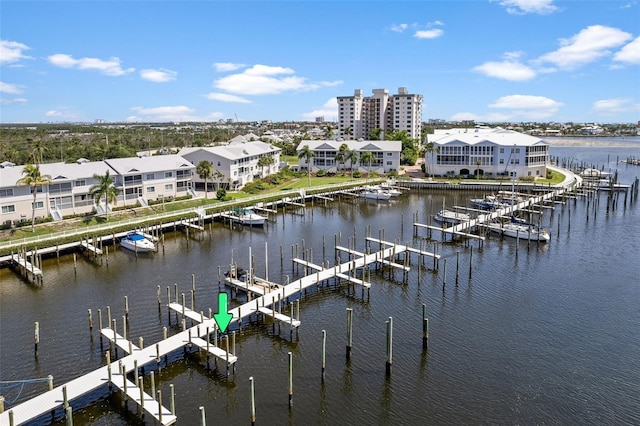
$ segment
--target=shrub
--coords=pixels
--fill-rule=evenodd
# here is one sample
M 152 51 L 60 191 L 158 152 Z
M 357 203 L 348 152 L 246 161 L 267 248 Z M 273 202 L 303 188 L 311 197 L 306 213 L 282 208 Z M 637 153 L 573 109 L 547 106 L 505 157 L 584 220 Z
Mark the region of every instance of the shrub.
M 219 200 L 223 201 L 226 197 L 227 193 L 225 188 L 219 188 L 216 192 L 216 198 Z
M 327 175 L 327 171 L 323 169 L 321 169 L 316 172 L 316 177 L 323 177 Z
M 358 170 L 357 170 L 353 172 L 353 177 L 356 178 L 361 178 L 362 176 L 362 172 Z

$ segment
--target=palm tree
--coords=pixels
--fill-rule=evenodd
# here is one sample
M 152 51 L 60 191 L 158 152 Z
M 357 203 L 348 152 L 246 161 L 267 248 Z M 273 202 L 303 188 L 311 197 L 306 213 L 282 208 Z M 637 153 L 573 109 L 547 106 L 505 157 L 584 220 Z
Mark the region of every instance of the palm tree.
M 201 179 L 204 179 L 205 183 L 205 199 L 208 198 L 208 179 L 212 177 L 214 172 L 213 166 L 209 161 L 205 160 L 201 160 L 196 167 L 196 172 Z
M 347 126 L 344 130 L 343 134 L 344 133 L 347 136 L 349 136 L 353 134 L 352 130 L 350 126 Z
M 478 179 L 480 178 L 479 169 L 481 164 L 481 160 L 479 158 L 476 162 L 476 167 L 477 165 L 476 172 L 476 179 Z
M 315 153 L 310 149 L 309 145 L 304 145 L 300 151 L 298 153 L 298 158 L 304 158 L 306 162 L 308 175 L 308 184 L 310 188 L 310 184 L 311 164 L 311 160 L 314 156 L 315 158 Z
M 376 158 L 372 152 L 368 151 L 364 151 L 361 155 L 360 160 L 363 163 L 368 163 L 368 166 L 367 179 L 369 178 L 372 161 Z
M 32 233 L 35 229 L 35 218 L 36 200 L 38 189 L 37 187 L 51 183 L 51 176 L 41 174 L 40 168 L 38 164 L 26 164 L 22 171 L 23 177 L 16 182 L 17 185 L 28 185 L 33 193 L 32 212 Z
M 429 156 L 429 162 L 426 164 L 430 167 L 426 171 L 427 177 L 429 174 L 432 170 L 433 166 L 431 163 L 433 156 L 434 153 L 438 152 L 438 147 L 432 142 L 428 142 L 424 145 L 425 159 Z
M 213 174 L 213 178 L 216 182 L 216 190 L 220 189 L 220 183 L 224 177 L 224 175 L 221 171 L 217 170 L 215 170 Z
M 264 177 L 264 169 L 265 167 L 269 167 L 275 163 L 275 161 L 273 157 L 269 155 L 261 156 L 258 160 L 257 165 L 262 168 L 262 174 Z
M 346 154 L 349 149 L 347 144 L 344 143 L 340 145 L 339 149 L 334 158 L 336 162 L 340 165 L 341 163 L 344 167 L 344 163 L 346 162 Z
M 353 179 L 353 170 L 354 164 L 358 163 L 359 159 L 359 155 L 358 151 L 354 149 L 355 150 L 347 150 L 345 154 L 345 161 L 349 161 L 350 163 L 350 169 L 351 179 Z
M 332 127 L 330 126 L 332 125 L 326 125 L 324 129 L 324 138 L 328 140 L 332 139 L 334 132 Z
M 109 203 L 117 204 L 117 197 L 121 191 L 114 185 L 113 179 L 111 177 L 108 169 L 104 175 L 94 174 L 93 177 L 98 182 L 89 188 L 89 192 L 98 205 L 103 197 L 105 201 L 105 214 L 108 221 Z

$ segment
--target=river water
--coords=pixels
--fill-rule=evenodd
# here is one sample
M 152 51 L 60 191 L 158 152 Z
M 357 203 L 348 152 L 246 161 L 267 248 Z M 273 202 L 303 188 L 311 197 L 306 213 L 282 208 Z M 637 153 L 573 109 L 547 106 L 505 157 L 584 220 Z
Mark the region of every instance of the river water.
M 544 246 L 490 235 L 481 248 L 477 242 L 437 244 L 440 254 L 448 260 L 445 290 L 442 259 L 438 274 L 428 259 L 420 272 L 414 256 L 406 285 L 400 272 L 371 275 L 372 286 L 369 297 L 328 286 L 310 292 L 300 300 L 301 329 L 291 340 L 287 326 L 253 325 L 244 327 L 237 340 L 238 363 L 235 376 L 226 377 L 225 370 L 194 356 L 173 355 L 160 371 L 160 387 L 167 407 L 170 383 L 175 386 L 178 424 L 199 424 L 199 407 L 204 406 L 208 424 L 250 424 L 249 376 L 255 379 L 257 424 L 640 424 L 640 236 L 640 207 L 620 196 L 616 209 L 606 212 L 606 192 L 596 207 L 582 198 L 545 212 L 541 223 L 551 231 L 551 241 Z M 135 341 L 142 335 L 147 346 L 161 339 L 163 325 L 172 333 L 178 332 L 174 315 L 169 322 L 166 307 L 158 310 L 156 289 L 159 284 L 165 304 L 167 287 L 189 294 L 193 273 L 196 285 L 196 310 L 216 309 L 219 267 L 224 272 L 232 259 L 246 268 L 251 250 L 258 275 L 280 282 L 300 276 L 291 266 L 292 246 L 312 248 L 314 263 L 334 259 L 334 238 L 339 234 L 345 247 L 355 235 L 355 248 L 363 252 L 365 232 L 370 228 L 372 236 L 434 250 L 423 228 L 415 238 L 411 227 L 415 213 L 422 224 L 444 204 L 465 205 L 478 193 L 413 191 L 392 202 L 353 201 L 305 208 L 304 214 L 279 213 L 265 229 L 230 229 L 218 223 L 202 234 L 167 233 L 164 251 L 137 258 L 131 253 L 111 247 L 108 266 L 79 256 L 75 273 L 72 255 L 44 260 L 44 285 L 28 284 L 9 268 L 0 270 L 0 381 L 15 381 L 53 376 L 56 386 L 105 364 L 96 325 L 98 308 L 106 320 L 107 305 L 121 328 L 125 295 L 129 302 L 129 332 Z M 554 137 L 550 154 L 618 170 L 621 183 L 629 183 L 640 174 L 640 167 L 615 163 L 617 158 L 640 157 L 640 140 L 632 138 L 597 146 L 565 146 Z M 139 423 L 135 415 L 121 410 L 116 399 L 102 392 L 75 403 L 85 407 L 74 411 L 74 424 L 119 425 Z M 46 383 L 29 383 L 20 388 L 3 383 L 6 409 L 46 389 Z M 390 377 L 385 375 L 385 321 L 393 317 L 393 365 Z M 354 310 L 352 358 L 346 362 L 346 307 Z M 430 329 L 429 350 L 422 349 L 422 305 L 426 303 Z M 294 358 L 293 409 L 288 410 L 288 351 Z M 321 330 L 327 332 L 326 379 L 321 381 Z M 33 340 L 35 321 L 40 323 L 40 343 L 35 356 Z M 95 327 L 89 331 L 86 309 L 92 309 Z M 459 255 L 460 267 L 456 286 L 456 260 Z M 280 262 L 280 245 L 285 259 Z

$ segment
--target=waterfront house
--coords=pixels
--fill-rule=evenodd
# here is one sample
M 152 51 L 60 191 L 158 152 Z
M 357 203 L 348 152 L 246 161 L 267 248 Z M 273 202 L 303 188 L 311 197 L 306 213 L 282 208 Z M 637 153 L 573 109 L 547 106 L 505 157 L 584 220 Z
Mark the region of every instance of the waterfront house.
M 402 141 L 357 140 L 335 141 L 337 140 L 302 140 L 296 149 L 299 154 L 304 146 L 308 145 L 314 155 L 310 160 L 308 165 L 305 157 L 299 158 L 299 166 L 300 170 L 306 170 L 310 166 L 312 173 L 322 169 L 330 173 L 351 169 L 351 165 L 348 161 L 344 164 L 336 160 L 336 155 L 339 151 L 341 145 L 345 144 L 349 150 L 357 152 L 359 159 L 363 152 L 371 152 L 375 158 L 369 166 L 369 162 L 364 163 L 360 161 L 353 165 L 353 170 L 369 171 L 369 167 L 371 172 L 384 173 L 388 173 L 394 171 L 398 172 L 400 167 L 400 156 L 402 148 Z
M 36 187 L 35 218 L 51 217 L 55 220 L 59 220 L 66 216 L 93 212 L 104 213 L 104 205 L 97 205 L 90 193 L 90 188 L 98 182 L 92 175 L 104 175 L 108 171 L 120 193 L 117 198 L 116 205 L 121 206 L 140 204 L 147 205 L 147 201 L 165 198 L 173 198 L 190 193 L 191 180 L 196 168 L 191 163 L 176 155 L 124 158 L 93 162 L 82 159 L 75 163 L 46 163 L 40 165 L 41 174 L 51 176 L 50 184 Z M 24 165 L 0 168 L 0 223 L 5 224 L 30 219 L 32 211 L 33 195 L 30 187 L 16 185 L 23 176 Z
M 208 179 L 207 184 L 210 190 L 221 187 L 233 190 L 239 190 L 249 182 L 278 172 L 279 168 L 281 149 L 261 141 L 254 141 L 238 140 L 224 145 L 209 147 L 191 147 L 181 149 L 178 154 L 196 166 L 202 160 L 210 162 L 214 170 L 214 175 L 212 179 Z M 204 179 L 195 174 L 193 181 L 196 189 L 204 190 Z M 258 165 L 262 157 L 272 158 L 271 164 L 263 166 Z
M 526 177 L 545 177 L 549 145 L 539 138 L 510 130 L 499 128 L 480 128 L 436 130 L 434 134 L 427 135 L 427 140 L 429 144 L 433 143 L 433 150 L 426 153 L 425 162 L 427 175 L 446 176 L 470 175 L 491 176 L 514 175 L 519 178 Z

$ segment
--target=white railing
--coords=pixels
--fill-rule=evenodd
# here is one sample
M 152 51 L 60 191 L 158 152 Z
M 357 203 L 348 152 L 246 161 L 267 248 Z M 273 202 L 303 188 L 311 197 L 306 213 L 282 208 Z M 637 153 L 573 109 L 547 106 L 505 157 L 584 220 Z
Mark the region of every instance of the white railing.
M 300 197 L 300 189 L 281 191 L 280 193 L 263 194 L 240 199 L 184 209 L 144 216 L 139 218 L 133 218 L 102 225 L 94 225 L 57 232 L 44 235 L 12 240 L 6 242 L 0 243 L 0 250 L 15 248 L 25 245 L 37 244 L 49 242 L 70 237 L 89 235 L 108 234 L 113 228 L 128 227 L 133 229 L 142 223 L 149 222 L 162 222 L 163 219 L 191 215 L 197 215 L 197 210 L 213 208 L 224 210 L 226 208 L 231 209 L 234 205 L 255 203 L 269 198 L 278 197 L 278 201 L 285 197 Z M 343 185 L 337 185 L 327 185 L 311 188 L 315 193 L 325 191 L 337 190 L 341 189 Z M 358 186 L 362 182 L 355 182 L 349 185 L 344 185 L 350 187 Z

